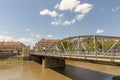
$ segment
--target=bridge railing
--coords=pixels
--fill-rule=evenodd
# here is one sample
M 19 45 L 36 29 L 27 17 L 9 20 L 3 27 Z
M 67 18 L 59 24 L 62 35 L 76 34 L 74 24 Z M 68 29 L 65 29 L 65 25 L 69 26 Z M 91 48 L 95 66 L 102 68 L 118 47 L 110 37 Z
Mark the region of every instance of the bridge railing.
M 62 54 L 58 52 L 59 53 L 34 53 L 30 55 L 33 55 L 40 56 L 53 57 L 58 58 L 56 57 L 60 58 L 71 59 L 75 59 L 88 60 L 101 61 L 114 62 L 120 62 L 120 56 L 108 55 L 109 56 L 99 55 L 91 54 L 87 54 L 75 53 L 77 54 L 73 53 L 62 53 Z
M 95 53 L 96 52 L 84 51 L 76 50 L 72 51 L 74 50 L 70 51 L 66 51 L 56 50 L 47 50 L 39 53 L 42 53 L 40 54 L 47 55 L 53 55 L 51 56 L 57 55 L 62 56 L 66 55 L 64 56 L 74 56 L 72 55 L 77 56 L 87 56 L 91 55 L 95 56 L 111 56 L 109 57 L 114 56 L 120 56 L 120 53 L 115 52 L 111 52 L 106 55 L 104 55 L 104 53 L 103 52 L 99 52 Z

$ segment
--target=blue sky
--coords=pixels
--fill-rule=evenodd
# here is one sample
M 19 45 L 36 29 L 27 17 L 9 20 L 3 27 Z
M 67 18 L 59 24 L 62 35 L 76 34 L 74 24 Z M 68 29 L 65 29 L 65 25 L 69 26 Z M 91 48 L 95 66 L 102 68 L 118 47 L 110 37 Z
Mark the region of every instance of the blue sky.
M 89 35 L 97 34 L 102 35 L 111 35 L 120 36 L 120 0 L 0 0 L 0 41 L 19 41 L 24 43 L 27 45 L 31 45 L 32 47 L 35 43 L 36 42 L 43 38 L 50 39 L 60 39 L 64 38 L 68 36 Z

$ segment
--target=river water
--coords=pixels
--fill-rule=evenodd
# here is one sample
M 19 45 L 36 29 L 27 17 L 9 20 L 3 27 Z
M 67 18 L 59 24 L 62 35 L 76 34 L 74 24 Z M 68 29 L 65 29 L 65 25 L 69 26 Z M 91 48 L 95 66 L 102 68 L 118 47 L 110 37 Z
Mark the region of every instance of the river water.
M 56 68 L 52 69 L 46 68 L 42 68 L 41 64 L 39 64 L 35 62 L 22 63 L 16 64 L 6 64 L 0 65 L 0 80 L 111 80 L 112 77 L 116 75 L 120 74 L 120 66 L 114 66 L 99 64 L 92 63 L 79 61 L 75 61 L 67 60 L 66 62 L 66 66 L 63 70 L 63 68 Z

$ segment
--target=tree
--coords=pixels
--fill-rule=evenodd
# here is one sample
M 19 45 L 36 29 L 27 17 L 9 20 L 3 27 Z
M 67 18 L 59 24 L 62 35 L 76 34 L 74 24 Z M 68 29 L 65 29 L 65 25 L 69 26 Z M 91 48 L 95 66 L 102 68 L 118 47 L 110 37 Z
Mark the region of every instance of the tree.
M 88 47 L 87 46 L 87 50 L 92 51 L 94 51 L 94 42 L 93 38 L 87 37 L 86 37 L 82 39 L 82 41 L 87 43 Z M 103 46 L 102 45 L 102 41 L 98 40 L 96 40 L 96 49 L 100 51 L 101 51 Z
M 66 50 L 70 50 L 68 51 L 72 50 L 72 48 L 73 42 L 69 40 L 65 40 L 60 42 L 57 44 L 58 49 L 64 51 L 64 49 Z
M 107 40 L 104 45 L 103 48 L 104 46 L 105 50 L 109 49 L 114 43 L 114 41 L 112 40 Z

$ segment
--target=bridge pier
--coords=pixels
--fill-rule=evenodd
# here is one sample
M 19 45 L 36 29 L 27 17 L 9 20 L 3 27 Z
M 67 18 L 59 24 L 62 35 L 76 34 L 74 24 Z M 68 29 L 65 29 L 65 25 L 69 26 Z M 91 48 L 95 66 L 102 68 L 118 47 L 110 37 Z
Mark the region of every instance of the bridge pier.
M 43 65 L 41 66 L 44 68 L 50 68 L 61 67 L 65 67 L 65 59 L 58 58 L 50 57 L 44 57 L 46 56 L 42 57 L 44 56 L 31 55 L 30 56 L 30 60 L 33 60 Z
M 30 60 L 33 60 L 41 64 L 42 64 L 42 57 L 41 56 L 31 55 L 30 56 Z
M 45 57 L 42 61 L 42 67 L 45 68 L 50 68 L 61 67 L 65 67 L 65 59 L 56 58 L 50 57 Z

